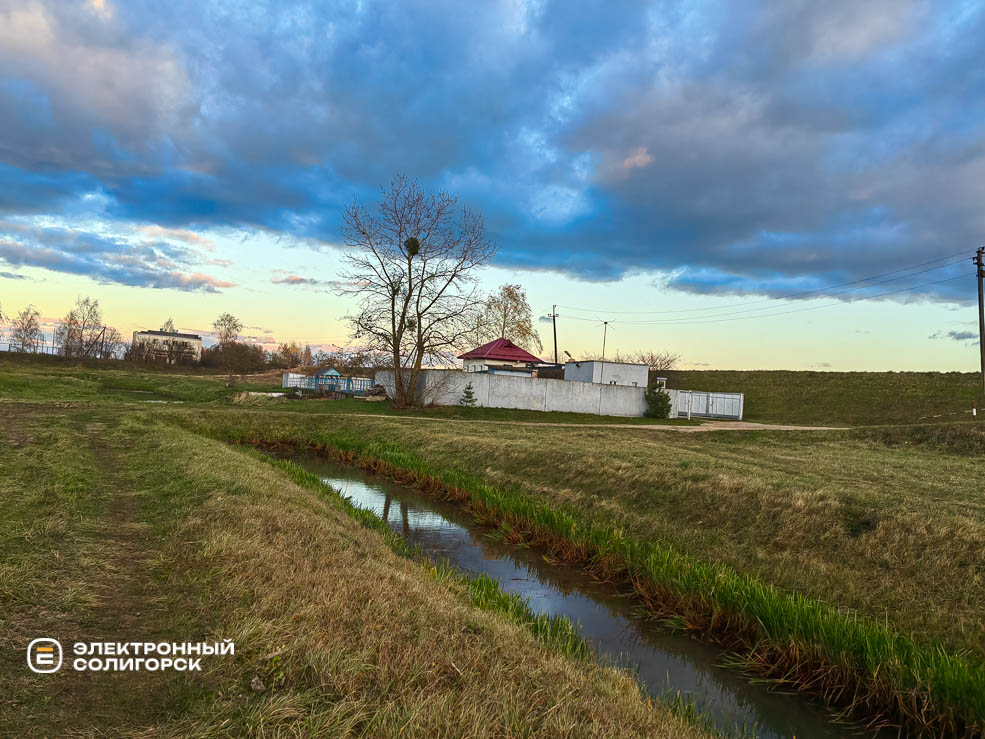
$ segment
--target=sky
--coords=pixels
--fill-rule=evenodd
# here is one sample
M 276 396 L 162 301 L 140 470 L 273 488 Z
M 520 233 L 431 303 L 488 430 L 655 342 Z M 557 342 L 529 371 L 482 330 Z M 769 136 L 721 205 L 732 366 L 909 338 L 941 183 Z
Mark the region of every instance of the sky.
M 126 334 L 173 319 L 179 328 L 204 334 L 221 311 L 238 315 L 252 341 L 342 346 L 352 342 L 344 316 L 356 306 L 335 292 L 342 266 L 341 211 L 353 199 L 369 204 L 398 172 L 458 196 L 460 204 L 482 213 L 498 254 L 480 281 L 486 291 L 508 282 L 525 286 L 548 357 L 554 352 L 550 314 L 556 304 L 559 353 L 606 352 L 669 349 L 692 369 L 977 370 L 977 289 L 970 257 L 985 240 L 985 0 L 827 0 L 654 2 L 383 2 L 0 0 L 0 306 L 8 316 L 32 302 L 51 325 L 83 294 L 99 298 L 107 322 Z

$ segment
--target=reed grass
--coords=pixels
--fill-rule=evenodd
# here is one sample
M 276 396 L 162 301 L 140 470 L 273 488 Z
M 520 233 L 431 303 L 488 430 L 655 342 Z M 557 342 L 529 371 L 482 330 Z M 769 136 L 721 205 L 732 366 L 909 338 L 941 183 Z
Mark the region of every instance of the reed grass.
M 295 483 L 329 496 L 351 517 L 362 525 L 379 533 L 394 552 L 403 556 L 422 561 L 427 565 L 427 571 L 438 580 L 457 583 L 469 596 L 471 605 L 482 610 L 497 612 L 512 622 L 525 627 L 540 641 L 551 648 L 569 657 L 584 660 L 592 658 L 592 652 L 587 642 L 581 637 L 579 629 L 565 616 L 540 613 L 531 609 L 528 601 L 517 594 L 503 591 L 497 581 L 485 574 L 471 576 L 461 572 L 444 560 L 435 562 L 426 557 L 419 548 L 411 546 L 404 538 L 392 531 L 383 519 L 374 512 L 356 505 L 347 497 L 290 459 L 280 459 L 246 446 L 245 452 L 272 465 L 288 476 Z
M 642 695 L 638 684 L 624 671 L 581 658 L 588 651 L 569 622 L 535 615 L 524 602 L 501 593 L 489 578 L 467 582 L 449 565 L 424 561 L 374 515 L 355 507 L 295 465 L 266 462 L 227 445 L 156 421 L 162 415 L 22 406 L 0 423 L 0 488 L 9 513 L 0 523 L 0 560 L 11 560 L 0 576 L 0 734 L 76 736 L 359 736 L 363 737 L 514 736 L 699 737 L 705 732 Z M 61 673 L 41 681 L 24 667 L 24 647 L 38 632 L 65 639 L 233 640 L 236 656 L 205 658 L 201 671 Z
M 475 474 L 452 468 L 435 468 L 398 443 L 339 430 L 289 431 L 275 427 L 256 432 L 217 421 L 196 424 L 199 430 L 236 443 L 327 453 L 468 507 L 483 523 L 505 527 L 528 543 L 545 548 L 550 556 L 579 564 L 599 576 L 623 583 L 634 591 L 654 617 L 672 618 L 692 632 L 735 651 L 734 665 L 767 679 L 808 693 L 875 726 L 900 726 L 913 733 L 941 736 L 979 736 L 985 732 L 985 665 L 967 655 L 924 644 L 890 626 L 805 596 L 780 589 L 718 563 L 707 562 L 685 554 L 669 544 L 629 539 L 617 528 L 591 521 L 566 505 L 543 505 L 520 491 L 490 486 Z

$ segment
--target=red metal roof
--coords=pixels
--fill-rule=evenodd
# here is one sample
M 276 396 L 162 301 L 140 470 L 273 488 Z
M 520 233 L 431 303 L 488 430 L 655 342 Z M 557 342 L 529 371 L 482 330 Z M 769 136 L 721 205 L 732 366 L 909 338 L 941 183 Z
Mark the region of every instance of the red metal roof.
M 523 362 L 542 363 L 541 359 L 529 353 L 505 338 L 500 338 L 458 356 L 459 359 L 490 359 L 515 362 Z

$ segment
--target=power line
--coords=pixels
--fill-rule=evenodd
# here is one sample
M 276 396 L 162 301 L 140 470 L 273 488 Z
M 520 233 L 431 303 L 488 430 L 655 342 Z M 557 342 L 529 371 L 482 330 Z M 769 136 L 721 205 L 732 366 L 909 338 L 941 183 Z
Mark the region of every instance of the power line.
M 875 282 L 863 286 L 817 296 L 815 299 L 826 298 L 832 298 L 855 290 L 866 289 L 896 281 L 912 277 L 941 269 L 965 262 L 965 258 L 942 265 L 922 270 L 905 275 Z M 751 313 L 766 310 L 770 310 L 770 306 L 762 307 L 724 313 L 701 316 L 684 317 L 680 319 L 665 319 L 668 321 L 696 319 L 707 319 L 730 316 L 741 313 Z M 914 289 L 920 285 L 908 289 Z M 783 298 L 778 298 L 775 300 L 780 300 Z M 846 302 L 854 302 L 850 300 Z
M 960 252 L 882 274 L 806 291 L 749 302 L 699 308 L 658 311 L 632 311 L 610 310 L 559 305 L 563 308 L 585 312 L 602 312 L 608 314 L 633 314 L 640 315 L 694 312 L 709 310 L 719 310 L 731 307 L 742 307 L 761 303 L 794 298 L 869 281 L 908 271 L 949 259 L 961 256 L 967 257 L 968 250 Z M 960 259 L 945 265 L 940 265 L 931 269 L 939 269 L 964 261 Z M 896 279 L 900 279 L 933 270 L 924 270 L 910 275 L 904 275 Z M 860 285 L 857 289 L 863 289 L 874 285 Z
M 735 318 L 714 318 L 707 316 L 692 317 L 645 321 L 621 320 L 609 322 L 623 325 L 682 325 L 700 323 L 716 323 L 729 321 L 753 319 L 839 306 L 878 298 L 910 291 L 925 287 L 952 281 L 965 277 L 967 275 L 960 275 L 952 277 L 868 296 L 842 301 L 836 303 L 764 314 L 760 314 Z M 603 319 L 572 316 L 562 316 L 570 320 L 576 320 L 597 323 Z
M 830 304 L 770 313 L 730 318 L 724 318 L 698 317 L 694 319 L 677 319 L 650 321 L 618 321 L 617 323 L 629 325 L 652 325 L 663 324 L 678 325 L 702 323 L 715 323 L 754 319 L 835 307 L 910 291 L 929 286 L 966 278 L 968 275 L 960 275 L 952 277 L 899 289 Z

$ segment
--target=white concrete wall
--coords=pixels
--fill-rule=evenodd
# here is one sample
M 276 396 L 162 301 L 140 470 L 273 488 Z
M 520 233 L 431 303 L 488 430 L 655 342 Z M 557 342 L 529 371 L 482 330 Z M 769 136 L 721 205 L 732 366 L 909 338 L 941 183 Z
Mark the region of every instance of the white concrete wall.
M 578 382 L 592 382 L 593 378 L 594 362 L 587 361 L 583 362 L 566 362 L 564 368 L 564 380 Z
M 648 384 L 648 366 L 637 364 L 592 361 L 566 362 L 564 378 L 566 381 L 589 382 L 646 388 Z
M 469 373 L 453 370 L 427 370 L 422 372 L 421 380 L 427 402 L 437 405 L 458 405 L 467 384 L 471 383 L 478 406 L 551 411 L 576 412 L 617 416 L 642 416 L 646 408 L 643 388 L 549 379 L 507 376 L 499 374 Z M 376 383 L 382 385 L 392 398 L 394 388 L 392 372 L 380 371 L 376 377 Z M 676 409 L 676 391 L 669 391 L 671 395 Z

